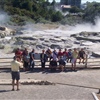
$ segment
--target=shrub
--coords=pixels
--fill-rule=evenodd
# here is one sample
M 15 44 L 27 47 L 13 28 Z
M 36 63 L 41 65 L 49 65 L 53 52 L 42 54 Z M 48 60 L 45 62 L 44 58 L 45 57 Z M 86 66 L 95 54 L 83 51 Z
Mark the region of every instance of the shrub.
M 61 21 L 62 17 L 63 18 L 62 14 L 58 11 L 58 12 L 53 13 L 51 18 L 53 18 L 51 20 L 52 22 Z

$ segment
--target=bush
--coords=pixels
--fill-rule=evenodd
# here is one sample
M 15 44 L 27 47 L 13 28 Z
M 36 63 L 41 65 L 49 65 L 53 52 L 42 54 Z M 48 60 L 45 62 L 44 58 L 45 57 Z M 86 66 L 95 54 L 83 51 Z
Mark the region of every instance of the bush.
M 15 16 L 12 16 L 10 20 L 13 22 L 18 24 L 19 25 L 25 25 L 25 19 L 24 18 L 17 15 L 13 15 Z
M 63 17 L 61 13 L 59 11 L 54 13 L 53 14 L 51 18 L 51 21 L 54 22 L 61 21 Z
M 8 11 L 10 15 L 15 15 L 15 14 L 19 16 L 27 16 L 27 17 L 32 19 L 36 21 L 37 22 L 45 22 L 45 20 L 50 21 L 56 22 L 61 20 L 63 17 L 62 15 L 58 10 L 57 13 L 55 9 L 54 11 L 54 3 L 53 5 L 48 2 L 49 1 L 41 0 L 36 1 L 38 0 L 12 0 L 8 1 L 6 0 L 4 7 L 4 9 L 7 13 Z M 13 20 L 14 21 L 17 23 L 19 23 L 20 20 L 22 22 L 19 17 L 18 19 L 14 18 Z

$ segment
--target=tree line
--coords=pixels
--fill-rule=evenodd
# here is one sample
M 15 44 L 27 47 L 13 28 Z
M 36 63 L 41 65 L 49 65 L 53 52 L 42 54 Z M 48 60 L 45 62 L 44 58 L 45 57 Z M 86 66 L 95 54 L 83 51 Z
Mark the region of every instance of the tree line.
M 17 22 L 18 20 L 18 22 L 21 21 L 22 21 L 23 23 L 24 19 L 20 17 L 22 16 L 26 16 L 31 19 L 35 21 L 36 22 L 40 22 L 41 20 L 45 20 L 53 22 L 57 22 L 63 20 L 67 18 L 70 19 L 69 17 L 73 17 L 71 16 L 64 16 L 60 11 L 56 11 L 55 8 L 55 4 L 56 4 L 55 0 L 52 0 L 54 1 L 50 3 L 49 0 L 0 0 L 0 5 L 3 10 L 7 12 L 9 12 L 7 13 L 11 15 L 15 15 L 18 17 L 13 17 L 12 21 L 13 20 Z M 96 16 L 100 16 L 100 3 L 94 2 L 91 3 L 87 2 L 87 5 L 85 9 L 83 10 L 79 8 L 76 7 L 72 7 L 69 11 L 69 13 L 84 13 L 81 15 L 81 19 L 86 21 L 90 21 L 90 22 L 94 23 L 94 20 Z
M 56 11 L 53 9 L 55 1 L 54 3 L 54 0 L 51 4 L 48 0 L 47 1 L 43 0 L 0 0 L 0 4 L 3 10 L 7 12 L 11 15 L 15 15 L 16 14 L 20 16 L 26 16 L 36 21 L 40 21 L 38 20 L 43 19 L 48 20 L 53 22 L 60 21 L 62 19 L 63 15 L 58 11 Z

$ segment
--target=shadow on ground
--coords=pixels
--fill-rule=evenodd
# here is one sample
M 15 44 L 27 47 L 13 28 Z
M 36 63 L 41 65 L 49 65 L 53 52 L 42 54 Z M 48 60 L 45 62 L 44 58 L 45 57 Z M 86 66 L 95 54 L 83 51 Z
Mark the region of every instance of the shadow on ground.
M 0 93 L 7 92 L 11 92 L 13 90 L 0 90 Z

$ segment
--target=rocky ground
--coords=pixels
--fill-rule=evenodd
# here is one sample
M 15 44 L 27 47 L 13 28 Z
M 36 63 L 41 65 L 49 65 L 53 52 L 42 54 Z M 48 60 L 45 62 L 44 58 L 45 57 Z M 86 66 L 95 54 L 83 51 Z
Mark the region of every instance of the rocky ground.
M 0 52 L 2 52 L 2 55 L 5 54 L 9 55 L 9 52 L 11 56 L 11 54 L 15 48 L 23 48 L 27 47 L 30 51 L 33 48 L 40 52 L 41 49 L 47 49 L 49 46 L 51 49 L 55 49 L 63 48 L 61 49 L 68 48 L 84 48 L 89 51 L 88 53 L 93 56 L 96 57 L 100 57 L 100 51 L 99 53 L 100 47 L 100 32 L 79 32 L 71 31 L 71 27 L 66 25 L 65 26 L 61 25 L 53 24 L 29 24 L 25 26 L 14 26 L 2 27 L 0 29 L 0 37 L 1 35 L 0 42 Z
M 88 52 L 90 56 L 95 57 L 100 57 L 100 32 L 89 32 L 85 31 L 81 32 L 71 31 L 70 27 L 69 26 L 65 26 L 54 24 L 29 24 L 31 25 L 21 26 L 10 26 L 8 25 L 7 27 L 3 26 L 0 27 L 0 57 L 13 57 L 14 55 L 13 50 L 18 47 L 22 48 L 26 47 L 30 50 L 35 47 L 37 53 L 42 51 L 40 50 L 42 49 L 46 49 L 49 47 L 52 49 L 57 48 L 55 49 L 64 48 L 75 48 L 73 47 L 80 48 L 85 48 Z M 52 99 L 56 100 L 61 99 L 65 100 L 67 99 L 71 99 L 76 100 L 74 99 L 85 100 L 93 100 L 93 96 L 90 94 L 93 92 L 97 93 L 98 91 L 97 87 L 98 88 L 100 88 L 99 81 L 99 74 L 100 72 L 98 68 L 98 70 L 90 69 L 92 70 L 89 69 L 85 70 L 79 70 L 76 72 L 71 72 L 70 70 L 66 70 L 66 72 L 63 72 L 51 73 L 48 71 L 43 72 L 39 71 L 36 71 L 32 73 L 30 72 L 22 72 L 21 75 L 21 79 L 40 79 L 44 81 L 49 81 L 55 83 L 61 83 L 54 86 L 42 86 L 44 87 L 30 85 L 29 87 L 21 85 L 21 91 L 19 92 L 15 91 L 18 96 L 15 96 L 15 93 L 10 91 L 12 87 L 8 86 L 0 85 L 0 99 L 12 99 L 16 97 L 16 99 L 22 100 L 22 96 L 24 100 L 25 99 L 33 99 L 34 96 L 34 100 L 42 98 L 43 100 L 46 99 Z M 3 70 L 5 71 L 0 70 L 0 79 L 7 79 L 11 79 L 10 73 L 11 72 Z M 60 76 L 59 77 L 59 78 L 56 77 Z M 52 96 L 50 94 L 51 92 Z

